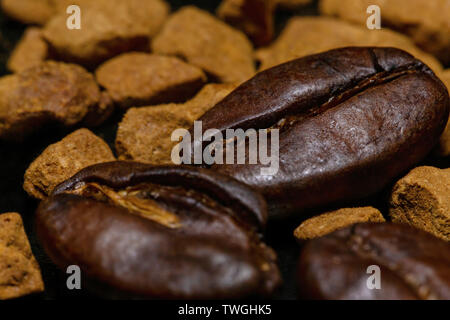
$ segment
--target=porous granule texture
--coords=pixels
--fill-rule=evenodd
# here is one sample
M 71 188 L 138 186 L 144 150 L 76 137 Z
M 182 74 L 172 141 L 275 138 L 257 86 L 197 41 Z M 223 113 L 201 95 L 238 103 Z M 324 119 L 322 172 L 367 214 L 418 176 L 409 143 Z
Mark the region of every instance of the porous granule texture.
M 115 158 L 110 148 L 102 139 L 86 129 L 79 129 L 58 142 L 47 147 L 41 155 L 37 157 L 27 170 L 24 177 L 24 190 L 31 196 L 38 199 L 45 199 L 57 185 L 69 178 L 82 169 L 91 165 L 104 162 L 114 161 Z
M 175 102 L 183 102 L 192 97 L 203 85 L 206 81 L 206 76 L 201 69 L 192 65 L 188 64 L 177 58 L 137 52 L 132 52 L 121 55 L 106 62 L 99 67 L 96 72 L 96 77 L 99 84 L 107 90 L 114 102 L 124 108 L 146 105 L 150 105 Z
M 20 297 L 28 294 L 40 292 L 44 290 L 44 285 L 38 263 L 34 257 L 24 229 L 21 217 L 18 213 L 5 213 L 0 215 L 0 300 L 10 299 Z
M 52 51 L 59 59 L 84 65 L 90 69 L 94 68 L 104 61 L 122 53 L 135 50 L 141 51 L 148 48 L 150 38 L 159 32 L 170 11 L 170 7 L 165 1 L 159 0 L 94 0 L 90 1 L 86 0 L 80 3 L 81 11 L 81 29 L 70 29 L 66 27 L 68 15 L 65 10 L 58 9 L 58 13 L 46 24 L 43 31 L 44 37 L 49 44 Z
M 102 99 L 102 94 L 92 74 L 88 72 L 83 68 L 77 65 L 51 61 L 46 61 L 38 65 L 12 75 L 8 75 L 0 78 L 0 139 L 17 141 L 25 138 L 46 125 L 57 123 L 67 126 L 73 126 L 88 119 L 92 122 L 98 123 L 109 115 L 109 108 L 103 108 Z
M 321 0 L 319 5 L 321 13 L 327 15 L 335 16 L 341 19 L 349 21 L 362 27 L 366 27 L 366 22 L 369 16 L 367 12 L 367 8 L 372 5 L 376 5 L 380 7 L 382 28 L 391 28 L 408 36 L 417 46 L 439 58 L 445 64 L 450 63 L 450 25 L 449 21 L 450 13 L 450 2 L 447 0 L 435 0 L 431 1 L 417 0 L 396 0 L 392 1 L 386 0 Z
M 38 65 L 47 59 L 48 55 L 48 46 L 43 38 L 41 29 L 35 27 L 31 27 L 26 30 L 24 34 L 12 52 L 7 64 L 8 69 L 13 72 L 19 72 Z
M 378 209 L 371 207 L 360 207 L 356 208 L 345 208 L 329 212 L 316 216 L 305 221 L 294 231 L 294 236 L 300 240 L 307 240 L 323 236 L 337 230 L 357 223 L 370 222 L 385 222 L 385 220 L 381 213 Z
M 338 19 L 327 17 L 295 17 L 290 19 L 278 38 L 269 46 L 256 51 L 256 57 L 261 63 L 260 69 L 263 70 L 291 60 L 337 48 L 351 46 L 368 46 L 395 47 L 404 50 L 408 52 L 425 63 L 432 69 L 438 72 L 442 70 L 442 66 L 438 60 L 431 55 L 426 53 L 417 47 L 407 36 L 388 29 L 376 30 L 370 30 L 365 26 L 360 26 Z
M 23 23 L 30 24 L 36 24 L 43 25 L 51 18 L 54 13 L 54 9 L 53 2 L 58 0 L 1 0 L 1 6 L 3 13 L 14 19 Z
M 173 164 L 171 155 L 173 147 L 179 142 L 171 140 L 172 134 L 176 129 L 189 129 L 198 118 L 220 101 L 234 89 L 236 85 L 228 84 L 209 84 L 204 87 L 194 98 L 183 104 L 169 104 L 156 106 L 137 108 L 131 108 L 125 115 L 122 121 L 119 125 L 116 141 L 116 150 L 120 160 L 132 160 L 155 164 Z
M 391 196 L 389 214 L 393 222 L 401 223 L 405 223 L 429 232 L 438 237 L 448 241 L 450 240 L 450 169 L 441 169 L 426 166 L 413 169 L 410 173 L 396 183 Z
M 247 80 L 253 76 L 255 72 L 253 56 L 253 48 L 248 38 L 240 31 L 228 25 L 209 13 L 205 11 L 192 6 L 188 6 L 181 9 L 170 17 L 160 33 L 153 39 L 152 46 L 153 52 L 181 57 L 191 64 L 195 65 L 201 68 L 209 75 L 220 82 L 233 83 L 240 83 Z

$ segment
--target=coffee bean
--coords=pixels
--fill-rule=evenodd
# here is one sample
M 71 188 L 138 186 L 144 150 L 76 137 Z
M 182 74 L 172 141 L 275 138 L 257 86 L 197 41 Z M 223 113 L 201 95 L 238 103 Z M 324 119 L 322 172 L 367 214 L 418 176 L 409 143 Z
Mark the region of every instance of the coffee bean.
M 280 282 L 280 275 L 276 263 L 276 254 L 261 241 L 259 232 L 263 229 L 267 218 L 266 206 L 263 198 L 244 185 L 228 177 L 203 169 L 191 167 L 158 167 L 132 162 L 112 162 L 88 167 L 57 187 L 49 199 L 40 205 L 37 215 L 37 225 L 38 235 L 46 251 L 56 264 L 65 270 L 68 265 L 78 265 L 89 280 L 98 281 L 128 294 L 153 298 L 189 299 L 232 298 L 271 294 Z
M 450 299 L 450 244 L 423 231 L 401 224 L 384 223 L 378 224 L 365 223 L 342 229 L 324 237 L 309 241 L 302 250 L 298 267 L 299 293 L 302 298 L 319 299 Z
M 279 169 L 277 174 L 269 177 L 260 174 L 264 164 L 251 165 L 247 164 L 214 165 L 212 169 L 228 174 L 260 191 L 265 195 L 270 207 L 269 214 L 276 216 L 292 213 L 300 214 L 307 209 L 315 209 L 322 206 L 364 198 L 379 191 L 397 177 L 422 160 L 438 140 L 448 118 L 450 100 L 446 88 L 428 67 L 405 52 L 394 48 L 342 48 L 288 62 L 260 73 L 239 87 L 202 117 L 203 131 L 216 128 L 223 132 L 227 129 L 259 129 L 264 128 L 279 129 Z

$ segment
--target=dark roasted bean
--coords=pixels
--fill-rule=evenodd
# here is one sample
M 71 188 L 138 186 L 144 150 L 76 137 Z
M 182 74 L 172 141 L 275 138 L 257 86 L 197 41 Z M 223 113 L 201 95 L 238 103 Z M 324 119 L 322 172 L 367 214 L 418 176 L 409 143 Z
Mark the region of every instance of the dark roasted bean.
M 281 283 L 275 253 L 261 241 L 259 233 L 264 227 L 267 215 L 264 199 L 247 187 L 231 178 L 203 169 L 191 167 L 158 167 L 132 162 L 112 162 L 88 167 L 57 187 L 50 198 L 39 207 L 37 218 L 38 235 L 50 257 L 62 268 L 75 264 L 89 277 L 125 292 L 152 298 L 197 299 L 202 298 L 236 298 L 259 295 L 269 295 Z
M 450 299 L 450 244 L 423 231 L 401 224 L 383 223 L 375 224 L 367 223 L 345 228 L 323 237 L 309 241 L 302 250 L 298 268 L 299 291 L 302 298 L 314 299 Z M 379 276 L 379 285 L 377 289 L 375 279 L 370 276 Z M 371 266 L 379 267 L 379 273 L 374 269 L 370 269 Z
M 294 212 L 300 214 L 305 210 L 367 197 L 379 191 L 395 178 L 415 165 L 427 154 L 438 140 L 448 118 L 450 102 L 446 88 L 428 67 L 405 52 L 394 48 L 342 48 L 288 62 L 260 73 L 239 87 L 202 117 L 203 132 L 214 127 L 223 132 L 227 129 L 272 128 L 280 129 L 279 164 L 278 173 L 270 177 L 260 175 L 264 164 L 250 165 L 214 165 L 213 169 L 230 175 L 262 192 L 267 198 L 269 205 L 269 214 L 275 216 Z

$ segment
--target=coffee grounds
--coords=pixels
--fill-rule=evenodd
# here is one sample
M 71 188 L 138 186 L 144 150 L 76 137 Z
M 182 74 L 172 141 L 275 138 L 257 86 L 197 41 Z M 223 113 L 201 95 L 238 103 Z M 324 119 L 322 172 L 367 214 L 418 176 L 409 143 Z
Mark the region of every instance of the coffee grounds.
M 358 208 L 345 208 L 330 212 L 329 212 L 316 216 L 305 221 L 294 231 L 294 236 L 300 240 L 307 240 L 323 236 L 337 230 L 357 223 L 370 222 L 385 222 L 385 220 L 378 209 L 371 207 L 362 207 Z
M 436 236 L 445 240 L 450 240 L 450 169 L 440 169 L 432 167 L 419 167 L 414 169 L 406 176 L 402 179 L 398 181 L 394 187 L 391 197 L 389 214 L 394 222 L 405 223 L 424 230 L 431 233 Z

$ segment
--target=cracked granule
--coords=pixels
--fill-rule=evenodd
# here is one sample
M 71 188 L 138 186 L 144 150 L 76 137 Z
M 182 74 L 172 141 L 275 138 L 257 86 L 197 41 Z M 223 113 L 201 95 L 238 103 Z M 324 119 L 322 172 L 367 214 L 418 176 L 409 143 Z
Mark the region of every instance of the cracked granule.
M 252 77 L 255 72 L 253 57 L 253 49 L 249 40 L 242 32 L 231 27 L 207 12 L 192 6 L 188 6 L 181 9 L 170 17 L 160 33 L 154 39 L 152 45 L 153 51 L 157 53 L 179 56 L 183 58 L 190 63 L 203 69 L 209 75 L 222 82 L 235 83 L 240 83 Z
M 407 175 L 395 184 L 391 197 L 389 214 L 393 222 L 408 224 L 431 233 L 436 236 L 448 241 L 450 240 L 450 169 L 441 169 L 423 166 L 415 168 Z
M 104 162 L 114 161 L 115 157 L 107 144 L 100 138 L 87 129 L 80 129 L 67 136 L 59 142 L 51 145 L 45 149 L 43 153 L 30 165 L 25 174 L 24 179 L 24 189 L 30 196 L 40 199 L 45 199 L 57 185 L 69 178 L 82 169 L 91 165 Z
M 98 83 L 107 90 L 114 102 L 124 108 L 136 106 L 159 104 L 173 102 L 182 102 L 193 96 L 203 85 L 206 81 L 206 76 L 200 68 L 188 64 L 177 58 L 143 53 L 134 52 L 124 54 L 114 58 L 106 62 L 97 69 L 96 76 Z
M 119 125 L 116 142 L 116 149 L 120 160 L 132 160 L 155 164 L 173 164 L 171 157 L 172 148 L 179 142 L 171 141 L 171 136 L 173 131 L 180 128 L 189 129 L 195 121 L 232 91 L 236 85 L 226 84 L 211 84 L 205 86 L 193 99 L 183 104 L 171 104 L 149 107 L 137 108 L 133 108 L 128 111 Z
M 20 297 L 28 294 L 40 292 L 44 290 L 44 285 L 38 263 L 34 257 L 24 229 L 21 217 L 18 213 L 5 213 L 0 215 L 0 300 L 10 299 Z

